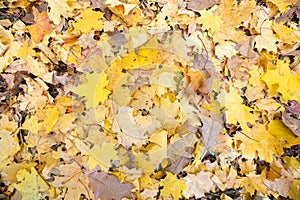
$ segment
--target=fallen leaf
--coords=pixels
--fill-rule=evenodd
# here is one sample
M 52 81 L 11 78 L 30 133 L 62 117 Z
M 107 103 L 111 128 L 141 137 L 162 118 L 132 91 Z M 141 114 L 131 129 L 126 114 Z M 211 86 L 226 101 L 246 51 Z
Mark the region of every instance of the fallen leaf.
M 299 191 L 300 185 L 300 181 L 298 180 L 294 180 L 291 187 L 289 194 L 289 197 L 293 199 L 299 198 L 298 197 L 300 194 L 300 189 Z
M 184 180 L 180 179 L 177 178 L 177 176 L 169 172 L 166 172 L 166 176 L 161 182 L 161 186 L 163 186 L 163 188 L 161 191 L 162 198 L 163 197 L 167 197 L 171 196 L 171 198 L 176 199 L 178 199 L 182 197 L 182 192 L 187 190 Z
M 271 21 L 265 21 L 262 27 L 260 27 L 261 32 L 260 35 L 256 36 L 255 41 L 255 46 L 260 52 L 264 49 L 268 51 L 269 52 L 273 51 L 271 52 L 277 53 L 277 48 L 276 43 L 278 40 L 273 33 L 273 32 L 271 29 Z
M 267 192 L 266 186 L 265 186 L 263 182 L 263 178 L 261 176 L 257 175 L 252 172 L 246 177 L 241 178 L 241 180 L 240 185 L 244 187 L 245 187 L 246 191 L 251 195 L 253 195 L 256 190 L 262 193 L 262 194 L 266 194 Z
M 89 74 L 91 73 L 86 73 L 85 76 L 82 76 L 82 80 L 84 78 L 86 82 L 77 86 L 73 91 L 79 95 L 85 97 L 86 102 L 86 106 L 87 108 L 96 107 L 100 102 L 104 103 L 104 102 L 108 97 L 108 96 L 111 92 L 104 88 L 108 85 L 109 81 L 107 80 L 107 76 L 103 71 L 99 74 L 94 72 L 95 73 Z
M 300 102 L 299 102 L 295 100 L 289 100 L 288 102 L 288 106 L 286 107 L 288 111 L 289 111 L 297 115 L 299 115 L 300 113 Z
M 209 117 L 204 115 L 199 115 L 200 118 L 202 122 L 203 126 L 202 125 L 201 130 L 202 140 L 204 145 L 205 151 L 204 149 L 203 155 L 215 145 L 217 141 L 217 137 L 218 137 L 222 128 L 222 123 L 220 119 L 218 119 L 218 116 L 215 116 L 213 115 Z
M 82 18 L 78 20 L 77 21 L 74 25 L 74 30 L 75 32 L 79 31 L 84 34 L 90 34 L 88 33 L 92 30 L 102 30 L 103 26 L 103 23 L 99 20 L 103 17 L 103 13 L 101 12 L 94 11 L 91 9 L 87 9 L 83 11 L 82 12 L 81 14 Z
M 212 188 L 214 184 L 210 177 L 212 173 L 208 172 L 201 171 L 196 174 L 189 174 L 185 177 L 184 178 L 185 184 L 188 189 L 188 191 L 184 191 L 183 193 L 184 197 L 189 198 L 195 196 L 193 197 L 198 198 L 205 197 L 205 193 L 209 192 Z
M 217 4 L 219 4 L 219 0 L 205 1 L 207 0 L 192 0 L 187 4 L 187 8 L 194 11 L 198 12 L 202 10 L 207 9 Z
M 17 178 L 18 182 L 19 183 L 15 184 L 15 188 L 21 193 L 22 197 L 22 199 L 25 199 L 38 200 L 50 194 L 49 193 L 49 192 L 53 192 L 48 184 L 44 181 L 33 167 L 29 170 L 25 169 L 20 169 L 17 174 Z M 50 195 L 52 195 L 55 193 L 51 193 Z
M 300 137 L 300 120 L 296 118 L 291 114 L 286 112 L 285 111 L 282 115 L 282 120 L 285 125 L 296 135 L 299 137 Z
M 291 4 L 291 3 L 287 1 L 275 0 L 267 0 L 268 2 L 272 2 L 273 4 L 277 6 L 280 12 L 285 13 L 288 9 L 288 8 Z
M 223 21 L 221 17 L 215 15 L 212 10 L 207 10 L 209 11 L 203 10 L 201 12 L 200 10 L 201 17 L 197 18 L 197 20 L 196 20 L 198 24 L 202 24 L 204 30 L 209 30 L 213 33 L 218 32 L 221 28 L 221 24 L 222 26 Z
M 115 145 L 111 143 L 103 143 L 100 145 L 93 145 L 93 147 L 88 146 L 88 142 L 84 142 L 78 139 L 74 140 L 76 147 L 80 150 L 83 155 L 85 155 L 89 156 L 88 163 L 89 168 L 92 169 L 99 165 L 104 169 L 107 170 L 111 167 L 111 161 L 119 159 L 117 153 L 115 149 Z
M 91 187 L 94 192 L 94 195 L 95 199 L 111 200 L 112 199 L 120 200 L 123 198 L 130 198 L 130 199 L 134 198 L 134 195 L 129 191 L 135 187 L 130 183 L 120 183 L 120 182 L 116 176 L 110 175 L 106 172 L 100 172 L 100 168 L 95 167 L 95 169 L 90 172 L 89 172 L 88 176 Z
M 28 27 L 28 29 L 30 33 L 33 40 L 38 43 L 42 41 L 44 35 L 47 34 L 51 33 L 52 29 L 52 26 L 49 19 L 47 12 L 39 12 L 34 6 L 33 9 L 34 19 L 35 23 L 34 24 Z
M 13 159 L 14 155 L 20 150 L 20 147 L 18 143 L 18 139 L 16 135 L 13 134 L 9 131 L 5 130 L 0 130 L 0 141 L 1 149 L 0 162 L 1 162 L 0 166 L 4 166 L 6 163 L 10 162 L 9 160 Z
M 54 24 L 58 26 L 60 23 L 62 18 L 60 17 L 66 17 L 64 18 L 70 17 L 72 16 L 71 11 L 72 13 L 72 6 L 77 3 L 76 2 L 75 0 L 62 0 L 56 1 L 58 0 L 53 0 L 48 2 L 48 6 L 50 9 L 49 13 L 49 17 L 53 22 Z

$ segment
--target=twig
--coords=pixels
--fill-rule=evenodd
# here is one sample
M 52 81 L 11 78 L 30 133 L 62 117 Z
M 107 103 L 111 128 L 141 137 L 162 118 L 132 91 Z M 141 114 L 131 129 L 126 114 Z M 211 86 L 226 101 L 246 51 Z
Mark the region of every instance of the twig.
M 201 42 L 203 46 L 206 53 L 206 60 L 203 68 L 205 69 L 205 67 L 208 61 L 208 52 L 205 45 L 203 41 L 199 36 L 198 34 L 197 36 L 198 38 Z

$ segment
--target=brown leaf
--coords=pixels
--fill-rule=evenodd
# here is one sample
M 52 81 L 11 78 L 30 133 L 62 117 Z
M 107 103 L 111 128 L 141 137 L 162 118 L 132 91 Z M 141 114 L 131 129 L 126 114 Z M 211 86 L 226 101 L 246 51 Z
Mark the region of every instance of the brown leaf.
M 291 113 L 289 113 L 285 112 L 284 114 L 283 112 L 282 119 L 283 122 L 295 135 L 300 136 L 300 120 L 296 118 L 293 117 Z
M 185 157 L 183 156 L 179 156 L 179 158 L 174 161 L 171 161 L 171 164 L 167 167 L 164 169 L 167 171 L 169 171 L 173 173 L 173 174 L 177 174 L 181 171 L 182 171 L 185 166 L 192 161 L 192 158 Z
M 120 200 L 125 197 L 128 198 L 133 199 L 134 197 L 130 190 L 134 188 L 134 186 L 130 183 L 125 183 L 127 184 L 120 183 L 116 176 L 110 175 L 106 172 L 99 172 L 100 167 L 96 167 L 88 176 L 90 184 L 91 187 L 94 192 L 94 195 L 95 199 L 108 200 L 114 199 L 116 200 Z
M 200 118 L 203 124 L 203 125 L 201 128 L 202 140 L 206 150 L 208 150 L 215 145 L 220 132 L 222 128 L 222 124 L 221 120 L 216 118 L 216 116 L 212 116 L 210 117 L 203 115 L 199 115 Z M 214 117 L 215 119 L 212 118 Z
M 188 3 L 187 8 L 193 11 L 197 11 L 195 12 L 205 9 L 207 9 L 215 5 L 219 4 L 219 0 L 209 0 L 211 1 L 205 0 L 192 0 Z
M 289 100 L 288 103 L 287 109 L 291 112 L 297 115 L 299 115 L 300 113 L 300 102 L 293 100 Z

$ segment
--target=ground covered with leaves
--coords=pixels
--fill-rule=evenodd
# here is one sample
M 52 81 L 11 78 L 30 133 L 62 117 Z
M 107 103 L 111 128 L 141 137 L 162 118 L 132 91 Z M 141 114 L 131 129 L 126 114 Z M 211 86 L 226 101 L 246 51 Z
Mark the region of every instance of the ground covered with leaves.
M 0 128 L 0 199 L 28 200 L 39 199 L 63 199 L 67 200 L 86 199 L 116 200 L 127 199 L 300 199 L 300 193 L 300 33 L 300 4 L 297 0 L 92 0 L 8 0 L 0 2 Z

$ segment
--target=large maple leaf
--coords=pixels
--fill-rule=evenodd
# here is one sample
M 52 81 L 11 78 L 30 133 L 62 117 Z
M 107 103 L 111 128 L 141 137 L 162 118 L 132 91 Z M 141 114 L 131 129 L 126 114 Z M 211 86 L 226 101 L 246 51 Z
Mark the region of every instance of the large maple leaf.
M 38 8 L 37 10 L 34 6 L 33 8 L 34 22 L 35 22 L 34 24 L 28 27 L 28 29 L 30 33 L 33 40 L 38 43 L 39 41 L 40 43 L 43 39 L 43 36 L 48 33 L 51 33 L 52 29 L 52 24 L 51 26 L 49 18 L 47 12 L 38 12 Z

